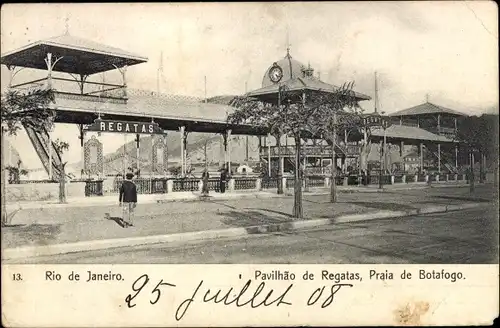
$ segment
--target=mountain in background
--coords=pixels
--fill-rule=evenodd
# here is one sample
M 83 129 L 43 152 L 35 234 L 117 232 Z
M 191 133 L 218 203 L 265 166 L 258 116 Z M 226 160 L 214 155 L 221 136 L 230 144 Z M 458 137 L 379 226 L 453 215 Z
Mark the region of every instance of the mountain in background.
M 25 167 L 22 162 L 21 158 L 18 152 L 15 147 L 10 142 L 7 138 L 5 138 L 2 147 L 4 147 L 5 151 L 4 156 L 5 163 L 4 164 L 6 167 L 9 166 L 17 167 L 19 161 L 21 161 L 21 168 L 25 168 Z
M 224 161 L 224 154 L 222 136 L 220 135 L 197 133 L 193 133 L 188 135 L 187 152 L 188 162 L 192 164 L 204 163 L 205 159 L 205 144 L 206 142 L 207 163 L 221 165 Z M 259 160 L 258 147 L 258 137 L 234 136 L 231 139 L 231 163 L 243 164 L 247 162 L 255 162 Z M 124 159 L 124 147 L 125 149 L 127 167 L 131 166 L 135 166 L 137 155 L 136 142 L 133 140 L 126 143 L 125 146 L 118 147 L 115 151 L 104 156 L 104 166 L 105 174 L 118 174 L 123 171 Z M 152 151 L 153 139 L 158 137 L 145 136 L 140 138 L 139 157 L 140 168 L 142 173 L 145 174 L 151 171 Z M 168 158 L 169 168 L 180 166 L 181 142 L 179 135 L 167 135 Z M 69 165 L 68 170 L 74 172 L 80 172 L 83 163 L 80 162 Z M 246 144 L 248 138 L 248 148 Z M 247 156 L 247 147 L 248 149 L 248 159 Z

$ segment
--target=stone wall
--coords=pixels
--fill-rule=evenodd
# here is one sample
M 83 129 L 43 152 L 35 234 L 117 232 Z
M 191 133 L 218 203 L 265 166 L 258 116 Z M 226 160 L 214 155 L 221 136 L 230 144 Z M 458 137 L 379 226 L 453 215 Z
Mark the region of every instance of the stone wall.
M 58 200 L 59 194 L 59 183 L 29 183 L 25 184 L 9 184 L 6 186 L 7 202 L 26 201 L 37 201 Z M 75 197 L 85 197 L 85 183 L 83 182 L 66 183 L 66 198 Z

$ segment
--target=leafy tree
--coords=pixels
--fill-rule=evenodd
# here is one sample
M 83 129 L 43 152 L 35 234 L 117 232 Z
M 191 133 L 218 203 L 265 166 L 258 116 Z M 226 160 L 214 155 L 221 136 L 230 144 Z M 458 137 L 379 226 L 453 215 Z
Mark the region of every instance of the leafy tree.
M 4 131 L 10 135 L 14 135 L 23 127 L 31 128 L 38 132 L 45 130 L 49 130 L 52 128 L 55 116 L 55 111 L 49 107 L 51 103 L 55 103 L 54 92 L 50 89 L 35 89 L 26 93 L 16 90 L 9 90 L 1 97 L 1 118 Z
M 27 92 L 23 92 L 15 90 L 10 90 L 1 95 L 1 108 L 2 138 L 1 142 L 3 143 L 4 132 L 14 136 L 23 126 L 33 129 L 39 133 L 45 129 L 50 130 L 53 124 L 55 116 L 55 112 L 49 105 L 55 101 L 53 89 L 36 89 Z M 5 197 L 6 193 L 4 158 L 4 147 L 1 148 L 2 175 L 1 179 L 2 187 L 1 193 L 2 205 L 2 225 L 8 224 L 7 220 L 6 201 Z
M 9 172 L 9 184 L 19 184 L 20 182 L 20 177 L 23 176 L 28 175 L 28 171 L 25 169 L 21 169 L 22 161 L 20 160 L 19 159 L 16 166 L 7 166 L 6 168 Z
M 237 109 L 227 117 L 230 124 L 248 124 L 278 136 L 284 135 L 291 136 L 295 142 L 295 167 L 294 200 L 293 217 L 298 218 L 303 218 L 302 195 L 302 182 L 304 171 L 301 166 L 302 140 L 309 138 L 319 138 L 333 131 L 328 128 L 337 126 L 337 122 L 330 126 L 324 122 L 331 122 L 331 113 L 335 113 L 346 107 L 350 107 L 353 102 L 352 91 L 352 84 L 346 84 L 340 88 L 337 88 L 330 93 L 321 94 L 309 91 L 292 91 L 283 86 L 279 88 L 279 106 L 263 103 L 254 98 L 246 97 L 237 97 L 230 103 Z
M 465 143 L 468 149 L 468 153 L 479 153 L 480 156 L 485 155 L 493 164 L 496 174 L 498 166 L 498 154 L 499 150 L 498 145 L 498 115 L 484 114 L 480 116 L 475 116 L 461 117 L 457 119 L 457 134 L 456 139 L 461 142 Z M 484 166 L 480 165 L 480 175 L 481 181 L 484 177 Z
M 312 134 L 326 140 L 332 149 L 332 159 L 330 191 L 330 202 L 334 203 L 337 202 L 336 181 L 337 171 L 336 158 L 336 147 L 338 144 L 338 136 L 343 130 L 358 129 L 362 124 L 362 109 L 360 108 L 352 90 L 353 84 L 352 82 L 338 89 L 335 93 L 322 95 L 314 100 L 318 110 L 315 114 L 317 121 L 316 126 L 313 126 Z

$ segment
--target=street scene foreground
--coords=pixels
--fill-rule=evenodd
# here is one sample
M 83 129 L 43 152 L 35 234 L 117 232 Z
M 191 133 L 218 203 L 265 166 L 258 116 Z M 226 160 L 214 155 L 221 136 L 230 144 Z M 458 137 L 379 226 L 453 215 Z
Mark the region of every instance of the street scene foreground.
M 131 264 L 190 264 L 194 263 L 213 264 L 360 264 L 485 264 L 498 263 L 498 226 L 491 219 L 497 215 L 493 205 L 484 208 L 446 213 L 338 224 L 338 225 L 287 232 L 253 235 L 235 238 L 225 238 L 221 240 L 192 242 L 188 244 L 177 243 L 148 246 L 137 246 L 58 255 L 24 260 L 23 263 L 94 264 L 110 263 Z
M 498 263 L 498 209 L 495 188 L 491 185 L 480 185 L 472 195 L 467 187 L 433 188 L 414 190 L 388 190 L 382 193 L 339 193 L 339 203 L 329 203 L 327 194 L 311 193 L 304 195 L 305 222 L 327 218 L 328 224 L 300 229 L 268 229 L 264 231 L 250 228 L 283 224 L 294 221 L 291 215 L 293 199 L 289 197 L 262 199 L 250 198 L 145 204 L 138 204 L 134 227 L 124 229 L 121 225 L 119 205 L 111 206 L 29 209 L 19 211 L 13 219 L 13 225 L 2 230 L 2 250 L 20 249 L 30 246 L 41 247 L 87 243 L 84 249 L 71 249 L 49 256 L 3 259 L 3 263 Z M 233 228 L 245 228 L 247 233 L 240 236 L 178 239 L 172 243 L 141 244 L 141 238 L 164 235 L 184 236 Z M 391 211 L 406 211 L 419 209 L 421 214 L 373 219 L 373 214 Z M 444 212 L 439 209 L 444 205 L 463 210 Z M 111 241 L 105 249 L 93 246 L 105 241 Z M 354 222 L 343 218 L 359 214 Z M 113 247 L 114 240 L 120 243 Z

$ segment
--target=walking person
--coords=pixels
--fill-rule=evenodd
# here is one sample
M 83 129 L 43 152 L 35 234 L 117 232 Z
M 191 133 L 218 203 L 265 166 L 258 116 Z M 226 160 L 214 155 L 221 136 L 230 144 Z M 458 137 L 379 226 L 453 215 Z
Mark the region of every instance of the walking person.
M 133 226 L 133 222 L 135 209 L 137 204 L 137 190 L 136 186 L 132 180 L 134 176 L 133 173 L 126 173 L 126 180 L 122 184 L 120 190 L 119 198 L 120 206 L 123 210 L 123 215 L 124 227 Z
M 221 170 L 220 175 L 220 191 L 221 193 L 225 193 L 226 183 L 227 178 L 227 174 L 226 165 L 224 164 Z

